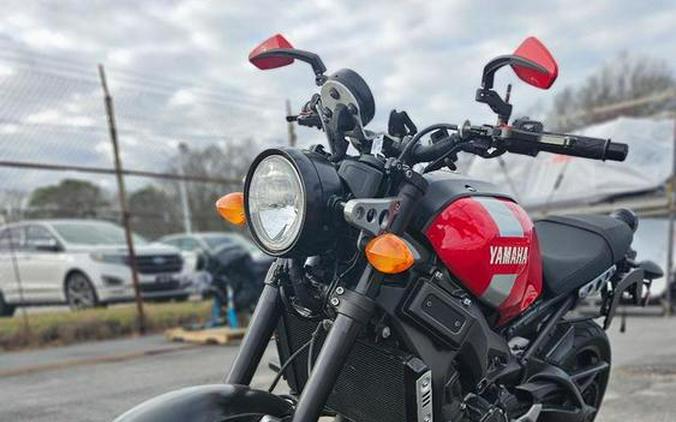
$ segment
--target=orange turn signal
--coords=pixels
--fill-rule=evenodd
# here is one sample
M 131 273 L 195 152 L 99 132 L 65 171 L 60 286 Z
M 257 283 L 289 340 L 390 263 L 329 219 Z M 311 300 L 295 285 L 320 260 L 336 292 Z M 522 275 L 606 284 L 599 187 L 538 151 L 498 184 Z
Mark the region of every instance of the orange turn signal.
M 243 225 L 246 221 L 244 206 L 244 197 L 242 192 L 234 192 L 224 196 L 217 200 L 216 207 L 220 216 L 229 222 L 236 225 Z
M 368 261 L 375 269 L 382 273 L 391 274 L 396 274 L 408 270 L 414 263 L 414 257 L 406 242 L 394 234 L 388 233 L 376 237 L 368 243 L 365 250 Z

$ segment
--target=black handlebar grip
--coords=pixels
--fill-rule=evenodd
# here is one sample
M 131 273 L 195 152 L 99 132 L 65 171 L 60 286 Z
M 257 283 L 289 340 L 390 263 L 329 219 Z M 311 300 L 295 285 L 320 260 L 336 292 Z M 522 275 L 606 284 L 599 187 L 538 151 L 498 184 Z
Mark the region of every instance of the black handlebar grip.
M 628 150 L 629 149 L 627 144 L 621 143 L 610 142 L 607 151 L 606 157 L 608 160 L 619 161 L 623 161 L 627 158 Z
M 628 153 L 628 145 L 619 143 L 613 143 L 608 139 L 604 139 L 572 135 L 566 135 L 568 142 L 567 148 L 571 152 L 568 154 L 588 158 L 604 160 L 623 161 Z
M 585 158 L 603 160 L 623 161 L 626 157 L 628 152 L 628 145 L 620 143 L 615 143 L 607 139 L 594 138 L 576 135 L 542 132 L 544 133 L 539 133 L 529 132 L 513 129 L 508 134 L 506 141 L 508 141 L 507 150 L 513 150 L 518 153 L 525 153 L 521 150 L 530 151 L 543 151 Z
M 603 139 L 571 135 L 570 135 L 563 138 L 567 140 L 565 148 L 569 150 L 571 155 L 574 155 L 587 158 L 605 160 L 606 158 L 606 153 L 607 149 L 610 144 L 610 139 Z

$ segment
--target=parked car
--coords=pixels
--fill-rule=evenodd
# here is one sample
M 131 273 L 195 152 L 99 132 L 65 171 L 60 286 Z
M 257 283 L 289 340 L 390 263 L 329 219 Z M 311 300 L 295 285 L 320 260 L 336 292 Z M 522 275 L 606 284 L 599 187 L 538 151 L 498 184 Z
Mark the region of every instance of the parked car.
M 110 222 L 94 220 L 65 219 L 61 220 L 32 220 L 0 227 L 0 315 L 12 315 L 17 306 L 66 303 L 73 309 L 85 308 L 133 299 L 134 294 L 124 231 L 121 227 Z M 141 293 L 144 299 L 169 299 L 186 300 L 190 293 L 190 281 L 184 269 L 184 263 L 178 249 L 164 244 L 148 242 L 138 235 L 134 235 L 134 241 Z
M 273 260 L 270 256 L 265 254 L 247 238 L 237 233 L 215 232 L 199 232 L 187 234 L 173 234 L 162 237 L 158 241 L 181 249 L 187 267 L 196 273 L 207 269 L 206 261 L 217 259 L 219 251 L 228 245 L 240 245 L 251 255 L 254 276 L 258 279 L 262 280 Z M 196 277 L 196 289 L 197 293 L 204 293 L 208 283 L 203 277 Z
M 236 243 L 245 247 L 251 254 L 253 258 L 271 262 L 272 258 L 264 253 L 252 242 L 245 237 L 237 233 L 219 232 L 197 232 L 188 234 L 186 233 L 172 234 L 161 237 L 158 241 L 176 247 L 182 251 L 196 252 L 213 251 L 220 246 L 227 243 Z

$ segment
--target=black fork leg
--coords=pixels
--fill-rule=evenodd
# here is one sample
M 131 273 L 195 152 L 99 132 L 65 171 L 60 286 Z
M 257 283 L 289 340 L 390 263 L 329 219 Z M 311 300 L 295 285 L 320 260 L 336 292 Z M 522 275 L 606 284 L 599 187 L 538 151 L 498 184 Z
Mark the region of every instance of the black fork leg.
M 314 422 L 319 418 L 324 406 L 332 390 L 341 368 L 345 362 L 361 327 L 360 323 L 342 314 L 337 316 L 327 337 L 313 368 L 312 373 L 304 387 L 293 418 L 293 422 Z
M 276 261 L 271 267 L 266 278 L 266 283 L 256 307 L 246 335 L 243 340 L 238 353 L 228 375 L 227 375 L 224 382 L 232 384 L 249 385 L 282 314 L 282 310 L 279 287 L 276 283 L 276 276 L 278 263 Z
M 293 422 L 314 422 L 319 418 L 344 364 L 362 327 L 370 318 L 374 310 L 374 302 L 366 295 L 371 284 L 377 276 L 369 265 L 364 272 L 355 291 L 345 291 L 336 318 L 333 323 L 302 392 L 293 417 Z

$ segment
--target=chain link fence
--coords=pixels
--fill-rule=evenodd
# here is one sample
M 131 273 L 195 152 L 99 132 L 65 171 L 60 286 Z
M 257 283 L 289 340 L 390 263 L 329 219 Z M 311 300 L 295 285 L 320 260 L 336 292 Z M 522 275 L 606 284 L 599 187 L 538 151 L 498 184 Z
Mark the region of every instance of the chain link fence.
M 114 150 L 101 81 L 95 64 L 68 61 L 52 56 L 40 56 L 19 50 L 0 50 L 0 226 L 46 219 L 100 221 L 123 225 L 126 212 L 119 195 L 118 173 L 123 177 L 129 224 L 132 232 L 152 241 L 173 233 L 222 231 L 230 229 L 215 213 L 214 202 L 224 193 L 240 189 L 243 177 L 250 161 L 262 147 L 260 140 L 252 138 L 247 126 L 240 124 L 254 114 L 277 112 L 282 117 L 284 101 L 278 98 L 257 97 L 220 87 L 201 86 L 193 82 L 107 69 L 108 87 L 111 95 L 119 149 L 120 169 L 116 168 Z M 52 280 L 42 280 L 30 273 L 39 263 L 19 260 L 48 247 L 46 240 L 26 230 L 16 239 L 8 232 L 0 232 L 0 292 L 5 296 L 20 295 L 23 303 L 59 302 L 64 299 L 64 277 L 61 273 Z M 661 208 L 662 215 L 675 213 L 673 181 L 666 188 L 669 203 Z M 673 110 L 674 92 L 669 91 L 644 100 L 672 104 L 665 109 Z M 622 113 L 623 108 L 637 106 L 635 102 L 605 106 L 599 113 Z M 43 264 L 43 277 L 50 267 Z
M 0 53 L 0 291 L 6 312 L 16 302 L 42 304 L 61 302 L 67 292 L 62 273 L 49 274 L 50 265 L 40 261 L 48 248 L 48 234 L 62 240 L 62 234 L 52 232 L 37 237 L 33 227 L 37 221 L 69 223 L 102 221 L 124 227 L 126 210 L 131 232 L 151 241 L 167 235 L 191 232 L 221 232 L 231 229 L 215 214 L 214 203 L 224 193 L 240 189 L 248 164 L 262 147 L 260 140 L 253 139 L 242 122 L 256 112 L 283 112 L 284 100 L 275 98 L 256 97 L 220 87 L 201 86 L 193 82 L 137 74 L 112 68 L 106 70 L 121 164 L 117 168 L 101 77 L 95 64 L 66 61 L 60 58 L 14 50 L 5 50 Z M 125 205 L 121 200 L 118 173 L 123 178 Z M 100 250 L 93 240 L 82 243 L 91 246 L 92 253 Z M 18 223 L 23 224 L 21 230 L 2 230 Z M 141 279 L 148 279 L 144 268 L 139 268 Z M 137 257 L 139 267 L 143 257 Z

